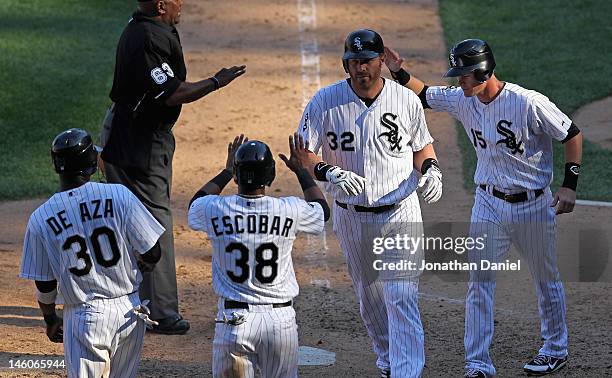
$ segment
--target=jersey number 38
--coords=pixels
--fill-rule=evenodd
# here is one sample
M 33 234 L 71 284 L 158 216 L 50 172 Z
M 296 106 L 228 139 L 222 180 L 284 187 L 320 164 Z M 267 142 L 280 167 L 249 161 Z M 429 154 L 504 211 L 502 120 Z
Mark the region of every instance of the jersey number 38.
M 255 250 L 255 277 L 260 283 L 267 284 L 272 283 L 278 274 L 278 264 L 277 262 L 279 255 L 278 247 L 272 242 L 260 244 Z M 226 246 L 225 251 L 230 254 L 234 251 L 239 251 L 239 256 L 235 261 L 236 267 L 241 269 L 239 275 L 232 271 L 227 270 L 227 274 L 233 282 L 242 283 L 246 281 L 250 276 L 249 261 L 249 251 L 248 247 L 241 243 L 233 242 Z M 265 256 L 265 251 L 270 251 L 272 255 L 267 258 Z M 264 268 L 269 267 L 268 274 L 264 275 Z

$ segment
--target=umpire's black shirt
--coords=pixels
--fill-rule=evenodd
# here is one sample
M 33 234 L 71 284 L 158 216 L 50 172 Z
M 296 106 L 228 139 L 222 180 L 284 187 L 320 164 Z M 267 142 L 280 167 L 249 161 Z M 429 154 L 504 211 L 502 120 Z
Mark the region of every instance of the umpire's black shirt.
M 174 140 L 171 130 L 181 111 L 181 106 L 166 106 L 165 102 L 186 78 L 186 69 L 178 32 L 175 28 L 160 22 L 139 12 L 135 12 L 122 34 L 116 51 L 116 62 L 113 85 L 110 95 L 111 100 L 116 104 L 110 137 L 103 151 L 102 156 L 104 160 L 124 168 L 134 168 L 145 171 L 149 171 L 152 149 L 159 149 L 174 149 Z M 152 151 L 156 155 L 161 151 Z

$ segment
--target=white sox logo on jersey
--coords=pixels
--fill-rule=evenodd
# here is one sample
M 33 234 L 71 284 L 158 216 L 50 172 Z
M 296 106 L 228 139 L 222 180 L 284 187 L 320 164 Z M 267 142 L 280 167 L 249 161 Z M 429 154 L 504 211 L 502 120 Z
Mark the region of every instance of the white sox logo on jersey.
M 399 136 L 399 127 L 394 121 L 399 116 L 391 113 L 384 113 L 381 117 L 381 125 L 389 130 L 380 134 L 379 137 L 386 137 L 391 151 L 401 151 L 402 146 L 400 144 L 403 138 L 402 136 Z
M 517 153 L 522 154 L 525 150 L 521 147 L 523 142 L 522 141 L 517 143 L 516 137 L 515 133 L 508 127 L 513 123 L 505 120 L 500 120 L 497 125 L 497 132 L 505 137 L 496 142 L 496 145 L 501 143 L 506 145 L 506 147 L 510 149 L 513 155 Z
M 360 37 L 356 37 L 354 41 L 354 44 L 356 48 L 360 51 L 362 51 L 363 47 L 361 41 L 360 42 Z

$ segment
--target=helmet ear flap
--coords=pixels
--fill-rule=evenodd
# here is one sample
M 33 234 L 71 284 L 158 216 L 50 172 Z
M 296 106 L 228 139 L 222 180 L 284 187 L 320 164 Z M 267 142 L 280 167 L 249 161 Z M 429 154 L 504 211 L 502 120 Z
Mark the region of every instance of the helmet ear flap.
M 492 70 L 488 70 L 478 69 L 474 71 L 474 76 L 476 80 L 482 83 L 490 79 L 493 72 Z
M 269 166 L 267 174 L 268 178 L 268 180 L 265 184 L 266 186 L 270 187 L 275 178 L 275 173 L 276 175 L 275 168 L 275 163 L 276 162 L 272 161 L 270 166 Z

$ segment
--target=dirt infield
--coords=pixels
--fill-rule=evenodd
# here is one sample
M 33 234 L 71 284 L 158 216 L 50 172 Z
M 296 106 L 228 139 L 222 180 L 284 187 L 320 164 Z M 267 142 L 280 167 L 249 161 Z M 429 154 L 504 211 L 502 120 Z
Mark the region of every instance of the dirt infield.
M 193 327 L 186 336 L 146 335 L 141 372 L 144 377 L 165 377 L 210 376 L 212 343 L 216 302 L 211 286 L 210 243 L 200 234 L 190 231 L 186 223 L 186 205 L 196 190 L 223 167 L 228 139 L 243 131 L 251 139 L 265 140 L 275 152 L 287 152 L 287 137 L 297 126 L 302 110 L 302 74 L 298 9 L 296 1 L 187 1 L 180 27 L 188 71 L 188 78 L 193 80 L 213 75 L 219 67 L 245 63 L 248 73 L 235 83 L 197 103 L 185 106 L 175 130 L 177 145 L 175 158 L 173 196 L 177 265 L 181 311 Z M 296 242 L 294 256 L 301 293 L 296 302 L 301 344 L 336 352 L 336 364 L 328 367 L 300 367 L 302 377 L 377 377 L 374 353 L 359 316 L 358 307 L 338 243 L 328 225 L 327 234 L 329 250 L 324 253 L 316 250 L 319 245 L 302 238 Z M 446 64 L 444 43 L 436 4 L 426 0 L 400 1 L 375 1 L 319 1 L 316 10 L 316 29 L 301 31 L 317 39 L 320 58 L 320 83 L 326 85 L 344 77 L 340 59 L 344 37 L 350 31 L 359 27 L 368 27 L 380 31 L 386 44 L 396 47 L 409 60 L 411 71 L 426 82 L 437 84 Z M 29 213 L 43 200 L 0 203 L 0 337 L 0 376 L 61 376 L 62 372 L 6 370 L 11 360 L 47 356 L 62 357 L 62 347 L 47 341 L 33 294 L 33 284 L 17 279 L 23 234 Z M 558 375 L 572 377 L 612 375 L 609 311 L 612 305 L 609 294 L 612 284 L 567 282 L 566 286 L 570 343 L 570 366 Z M 463 369 L 463 333 L 465 282 L 449 282 L 433 275 L 422 279 L 420 305 L 426 340 L 426 377 L 461 376 Z M 517 274 L 502 275 L 498 283 L 496 307 L 496 331 L 492 351 L 500 377 L 521 375 L 523 365 L 540 347 L 538 312 L 529 274 L 526 269 Z M 456 127 L 448 116 L 426 112 L 428 122 L 445 175 L 445 194 L 440 202 L 432 206 L 422 205 L 425 221 L 468 221 L 473 195 L 463 190 L 460 154 L 456 145 Z M 573 214 L 559 217 L 560 228 L 574 224 L 610 225 L 612 207 L 578 207 Z M 280 162 L 277 177 L 270 192 L 275 195 L 299 195 L 297 181 Z M 311 284 L 313 278 L 329 279 L 329 288 Z

